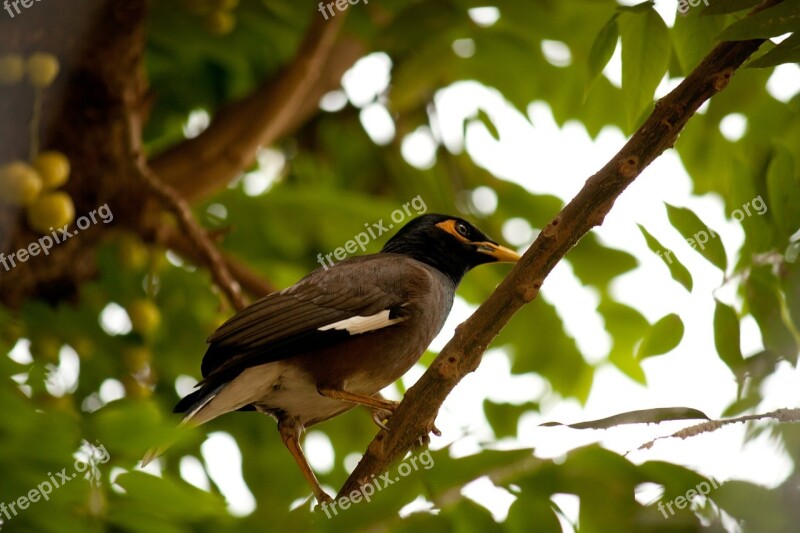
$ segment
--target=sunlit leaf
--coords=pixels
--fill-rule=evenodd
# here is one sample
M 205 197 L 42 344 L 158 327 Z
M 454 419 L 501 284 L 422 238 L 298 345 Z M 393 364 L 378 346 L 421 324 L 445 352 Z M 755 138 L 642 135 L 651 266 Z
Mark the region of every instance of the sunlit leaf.
M 740 330 L 739 319 L 735 310 L 731 307 L 719 301 L 715 301 L 714 326 L 714 340 L 718 355 L 734 373 L 739 371 L 743 363 L 743 358 L 740 345 Z
M 639 346 L 636 355 L 637 359 L 642 359 L 653 356 L 664 354 L 674 349 L 679 344 L 683 337 L 684 331 L 684 324 L 680 317 L 676 314 L 672 313 L 663 317 L 653 324 Z
M 673 206 L 665 203 L 670 222 L 681 234 L 692 248 L 714 265 L 725 273 L 727 266 L 727 256 L 723 245 L 717 233 L 700 219 L 694 212 L 687 208 Z
M 685 287 L 687 291 L 691 292 L 693 284 L 693 280 L 691 275 L 687 268 L 675 257 L 674 253 L 663 245 L 641 225 L 638 226 L 644 237 L 649 248 L 660 257 L 669 270 L 673 279 Z
M 619 27 L 622 44 L 622 89 L 625 96 L 626 110 L 629 129 L 635 127 L 635 122 L 644 110 L 653 102 L 655 90 L 666 72 L 670 55 L 670 40 L 668 28 L 661 17 L 652 7 L 635 13 L 625 12 L 619 18 Z

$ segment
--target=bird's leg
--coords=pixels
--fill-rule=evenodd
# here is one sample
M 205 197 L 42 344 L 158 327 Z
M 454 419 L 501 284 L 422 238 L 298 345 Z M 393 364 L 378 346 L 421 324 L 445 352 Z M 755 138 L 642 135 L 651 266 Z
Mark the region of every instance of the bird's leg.
M 400 403 L 385 399 L 379 395 L 372 397 L 341 390 L 319 387 L 318 392 L 323 395 L 332 399 L 345 401 L 362 405 L 376 409 L 380 409 L 392 413 Z
M 278 428 L 283 442 L 295 460 L 304 476 L 310 485 L 315 496 L 319 504 L 328 503 L 332 503 L 333 499 L 322 489 L 313 471 L 307 461 L 299 442 L 301 427 L 293 420 L 280 419 L 278 424 Z
M 341 400 L 366 406 L 371 408 L 373 421 L 382 429 L 389 431 L 383 421 L 388 419 L 400 403 L 382 398 L 381 393 L 376 393 L 373 397 L 356 394 L 346 391 L 320 387 L 317 392 L 329 398 Z M 433 433 L 437 436 L 441 436 L 441 432 L 432 421 L 428 426 L 426 434 L 423 438 L 429 439 L 428 433 Z

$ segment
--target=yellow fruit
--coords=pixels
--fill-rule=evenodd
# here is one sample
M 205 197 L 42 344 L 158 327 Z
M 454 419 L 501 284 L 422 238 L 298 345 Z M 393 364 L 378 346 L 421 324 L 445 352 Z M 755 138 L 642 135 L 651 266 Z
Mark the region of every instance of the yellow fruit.
M 38 52 L 33 54 L 28 58 L 27 67 L 28 78 L 31 85 L 38 88 L 45 88 L 52 84 L 58 74 L 60 66 L 59 61 L 56 56 L 51 54 Z
M 34 168 L 38 171 L 42 179 L 45 189 L 53 189 L 61 186 L 67 182 L 70 172 L 70 165 L 69 160 L 63 153 L 56 151 L 47 151 L 39 154 L 36 158 L 33 163 Z
M 25 63 L 22 56 L 15 54 L 9 54 L 0 56 L 0 85 L 9 85 L 18 83 L 23 78 L 25 71 Z
M 127 311 L 130 318 L 133 330 L 142 335 L 147 335 L 152 333 L 160 326 L 161 320 L 161 313 L 157 306 L 150 300 L 141 299 L 135 301 L 128 307 Z
M 146 266 L 149 258 L 148 250 L 142 242 L 135 236 L 128 234 L 123 234 L 120 238 L 119 242 L 118 255 L 121 264 L 126 268 L 136 270 L 141 270 Z
M 212 33 L 218 35 L 224 35 L 230 33 L 235 26 L 236 21 L 235 16 L 228 12 L 223 10 L 217 10 L 206 17 L 206 28 Z
M 49 234 L 53 229 L 60 228 L 71 223 L 74 219 L 75 213 L 75 209 L 71 198 L 67 193 L 61 192 L 53 192 L 44 194 L 31 205 L 27 208 L 27 218 L 29 226 L 33 229 L 44 235 Z
M 86 337 L 79 337 L 74 339 L 69 343 L 72 347 L 78 354 L 78 355 L 82 360 L 86 360 L 91 359 L 95 352 L 95 347 L 94 343 L 90 338 Z
M 22 161 L 15 161 L 0 167 L 0 202 L 15 205 L 27 206 L 32 204 L 37 198 L 43 187 L 43 183 L 41 178 L 34 168 Z

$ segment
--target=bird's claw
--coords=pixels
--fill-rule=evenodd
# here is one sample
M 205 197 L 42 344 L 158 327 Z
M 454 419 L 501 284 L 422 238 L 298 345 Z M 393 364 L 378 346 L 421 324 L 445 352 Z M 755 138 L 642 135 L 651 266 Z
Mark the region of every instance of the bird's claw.
M 432 433 L 438 437 L 442 435 L 441 431 L 435 426 L 435 423 L 432 419 L 427 425 L 425 433 L 418 438 L 418 443 L 414 449 L 424 447 L 430 444 L 431 439 L 430 434 Z
M 391 410 L 388 409 L 376 408 L 371 409 L 371 416 L 374 423 L 380 428 L 389 432 L 389 429 L 384 422 L 388 420 L 399 403 L 395 403 Z M 426 427 L 425 433 L 418 438 L 419 447 L 425 446 L 430 443 L 430 432 L 439 437 L 442 435 L 441 431 L 436 427 L 435 423 L 432 419 Z
M 389 409 L 378 408 L 374 408 L 371 410 L 371 414 L 373 422 L 380 428 L 384 430 L 389 431 L 389 430 L 384 421 L 388 421 L 391 416 L 399 403 L 397 402 L 392 402 L 393 406 Z

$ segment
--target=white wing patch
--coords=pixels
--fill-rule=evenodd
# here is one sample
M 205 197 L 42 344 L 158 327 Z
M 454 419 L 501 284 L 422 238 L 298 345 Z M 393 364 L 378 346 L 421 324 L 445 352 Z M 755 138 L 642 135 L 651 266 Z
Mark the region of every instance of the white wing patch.
M 319 331 L 338 330 L 347 330 L 350 335 L 356 335 L 384 328 L 403 321 L 404 317 L 390 319 L 390 310 L 386 309 L 372 316 L 356 316 L 343 320 L 318 328 Z

